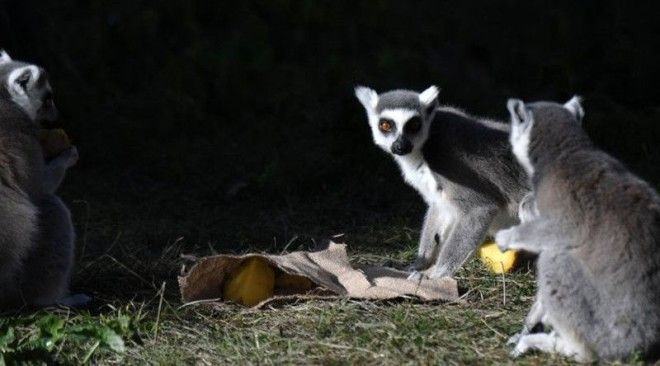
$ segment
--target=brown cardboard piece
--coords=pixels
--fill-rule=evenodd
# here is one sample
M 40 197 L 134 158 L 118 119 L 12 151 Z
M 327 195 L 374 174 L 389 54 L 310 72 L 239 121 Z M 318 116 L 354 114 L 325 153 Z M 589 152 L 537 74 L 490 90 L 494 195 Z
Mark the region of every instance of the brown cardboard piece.
M 362 266 L 355 268 L 350 264 L 346 250 L 346 245 L 330 242 L 326 249 L 313 252 L 300 251 L 282 255 L 249 254 L 240 256 L 232 255 L 219 255 L 202 258 L 188 271 L 178 278 L 183 302 L 217 299 L 221 301 L 223 285 L 229 274 L 247 258 L 257 256 L 266 259 L 270 264 L 284 272 L 306 277 L 316 284 L 316 288 L 310 291 L 298 293 L 287 291 L 277 293 L 272 297 L 255 306 L 260 307 L 272 302 L 285 299 L 295 299 L 339 297 L 362 299 L 389 299 L 411 297 L 424 301 L 458 301 L 458 291 L 456 282 L 453 278 L 427 279 L 417 281 L 407 280 L 408 273 L 387 267 L 377 266 Z

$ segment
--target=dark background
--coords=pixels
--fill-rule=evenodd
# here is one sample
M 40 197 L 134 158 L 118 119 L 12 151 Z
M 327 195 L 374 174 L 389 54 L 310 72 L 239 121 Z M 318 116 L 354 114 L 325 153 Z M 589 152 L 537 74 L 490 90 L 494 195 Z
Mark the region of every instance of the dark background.
M 394 163 L 373 145 L 363 109 L 352 94 L 355 84 L 365 84 L 382 91 L 395 88 L 424 89 L 433 83 L 442 87 L 441 102 L 462 107 L 473 114 L 506 119 L 506 98 L 567 100 L 575 93 L 585 97 L 586 128 L 596 142 L 656 186 L 659 180 L 660 60 L 658 13 L 651 2 L 597 1 L 562 2 L 520 1 L 449 2 L 435 1 L 231 1 L 49 1 L 2 1 L 0 8 L 0 45 L 14 58 L 41 64 L 50 72 L 62 123 L 80 150 L 81 160 L 71 171 L 61 192 L 74 211 L 80 239 L 89 252 L 108 249 L 126 237 L 125 246 L 145 247 L 155 254 L 174 243 L 184 243 L 185 251 L 215 249 L 243 250 L 246 246 L 281 247 L 296 236 L 319 238 L 342 232 L 367 240 L 374 228 L 411 228 L 413 246 L 424 208 L 420 198 L 404 184 Z M 381 233 L 372 240 L 386 240 Z

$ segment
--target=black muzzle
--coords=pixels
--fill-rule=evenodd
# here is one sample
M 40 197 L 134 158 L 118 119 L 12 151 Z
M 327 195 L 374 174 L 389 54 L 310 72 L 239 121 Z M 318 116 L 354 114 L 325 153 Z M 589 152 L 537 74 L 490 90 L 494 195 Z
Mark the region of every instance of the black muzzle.
M 413 147 L 412 143 L 410 141 L 403 137 L 399 137 L 391 146 L 391 151 L 393 154 L 400 155 L 405 155 L 411 152 Z

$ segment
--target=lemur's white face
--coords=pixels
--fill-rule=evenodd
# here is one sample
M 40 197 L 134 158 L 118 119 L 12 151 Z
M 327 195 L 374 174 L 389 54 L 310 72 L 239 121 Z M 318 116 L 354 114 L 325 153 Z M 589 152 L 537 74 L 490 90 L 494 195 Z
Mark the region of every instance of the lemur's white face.
M 375 144 L 387 152 L 399 156 L 405 156 L 412 153 L 419 153 L 428 136 L 428 132 L 437 100 L 438 91 L 437 87 L 433 86 L 414 97 L 418 99 L 419 108 L 411 108 L 408 103 L 397 104 L 393 103 L 378 108 L 379 96 L 374 90 L 364 87 L 356 87 L 355 92 L 356 96 L 360 101 L 366 110 L 373 137 Z
M 7 90 L 13 102 L 20 106 L 33 121 L 39 122 L 56 120 L 58 113 L 54 103 L 52 87 L 49 82 L 47 73 L 41 68 L 37 66 L 13 61 L 6 52 L 0 50 L 0 65 L 10 71 L 4 79 L 5 85 L 3 85 Z

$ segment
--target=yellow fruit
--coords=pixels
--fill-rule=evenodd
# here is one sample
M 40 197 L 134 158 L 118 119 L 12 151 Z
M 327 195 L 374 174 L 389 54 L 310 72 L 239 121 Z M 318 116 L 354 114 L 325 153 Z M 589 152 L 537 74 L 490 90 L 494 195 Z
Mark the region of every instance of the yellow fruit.
M 512 271 L 516 267 L 519 257 L 519 252 L 512 250 L 508 250 L 504 252 L 501 252 L 494 241 L 489 241 L 482 244 L 478 251 L 479 256 L 482 262 L 488 266 L 493 273 L 507 273 Z
M 275 287 L 278 289 L 285 289 L 295 291 L 305 291 L 309 290 L 313 287 L 314 283 L 306 277 L 302 276 L 289 274 L 282 272 L 276 276 L 275 283 Z
M 39 131 L 38 136 L 45 158 L 50 159 L 55 157 L 62 153 L 65 150 L 71 147 L 71 142 L 68 136 L 64 130 L 60 128 L 54 129 L 43 129 Z
M 229 275 L 229 279 L 224 283 L 223 295 L 224 299 L 248 306 L 253 306 L 273 296 L 274 291 L 275 279 L 274 271 L 270 264 L 264 259 L 259 257 L 251 257 L 246 259 L 234 270 Z

